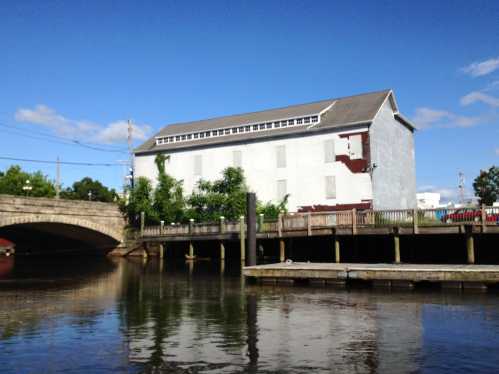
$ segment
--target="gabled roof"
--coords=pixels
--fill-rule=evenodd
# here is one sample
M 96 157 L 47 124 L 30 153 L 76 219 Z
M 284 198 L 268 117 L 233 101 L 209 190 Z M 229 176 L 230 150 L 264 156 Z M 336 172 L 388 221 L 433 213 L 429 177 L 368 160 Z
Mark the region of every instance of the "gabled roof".
M 135 154 L 149 153 L 200 146 L 211 145 L 279 136 L 288 134 L 303 133 L 331 128 L 360 125 L 361 124 L 370 124 L 389 95 L 394 112 L 399 113 L 391 90 L 382 91 L 341 98 L 334 98 L 306 104 L 302 104 L 274 109 L 189 122 L 172 124 L 166 126 L 151 138 L 134 150 Z M 218 129 L 223 129 L 274 121 L 308 116 L 320 114 L 320 122 L 311 126 L 296 126 L 277 129 L 270 131 L 253 132 L 220 137 L 211 137 L 184 142 L 156 145 L 156 138 Z

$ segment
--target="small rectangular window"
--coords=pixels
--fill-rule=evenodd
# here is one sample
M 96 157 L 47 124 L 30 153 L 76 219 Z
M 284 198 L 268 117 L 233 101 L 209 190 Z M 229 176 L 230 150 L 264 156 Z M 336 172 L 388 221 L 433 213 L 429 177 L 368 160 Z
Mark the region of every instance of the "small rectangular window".
M 187 137 L 188 140 L 192 139 L 192 134 L 188 134 Z
M 213 131 L 212 132 L 212 136 L 218 136 L 218 132 L 215 130 Z
M 286 149 L 285 145 L 280 145 L 276 147 L 276 164 L 277 168 L 285 168 L 287 163 L 286 160 Z
M 180 141 L 181 139 L 181 137 L 180 136 L 176 136 L 175 139 L 175 141 Z
M 266 126 L 267 129 L 272 129 L 272 123 L 267 123 Z
M 281 127 L 287 127 L 287 121 L 281 121 Z
M 211 132 L 209 131 L 207 132 L 205 132 L 205 136 L 208 137 L 212 136 L 211 135 Z
M 311 119 L 313 123 L 319 122 L 318 121 L 318 116 L 313 116 Z
M 330 163 L 335 162 L 335 157 L 334 139 L 329 139 L 324 141 L 324 162 L 326 163 Z
M 260 130 L 264 130 L 265 128 L 265 124 L 260 124 L 259 127 Z
M 186 140 L 186 135 L 182 135 L 181 138 L 181 140 Z
M 252 129 L 253 127 L 253 131 L 257 131 L 259 126 L 257 125 L 253 125 Z
M 326 199 L 336 199 L 336 187 L 335 176 L 326 176 L 325 179 L 325 191 Z
M 310 117 L 305 117 L 304 120 L 304 124 L 309 124 L 310 122 Z
M 203 133 L 199 133 L 199 137 L 202 138 L 206 137 L 205 136 L 205 134 Z
M 231 131 L 230 129 L 225 129 L 225 135 L 229 135 Z
M 278 180 L 277 183 L 277 191 L 276 195 L 277 201 L 282 201 L 285 197 L 287 193 L 287 181 L 285 180 Z
M 169 137 L 169 142 L 172 143 L 174 142 L 174 137 Z
M 251 126 L 245 126 L 245 132 L 250 132 L 251 128 Z
M 199 136 L 199 134 L 197 133 L 194 134 L 194 139 L 197 139 Z
M 224 133 L 224 130 L 218 130 L 219 137 L 220 135 L 221 137 Z
M 237 128 L 232 128 L 232 134 L 236 134 L 238 130 Z
M 242 167 L 242 151 L 240 150 L 234 150 L 233 153 L 233 167 Z
M 202 155 L 194 155 L 194 176 L 201 176 L 202 174 Z
M 280 122 L 274 122 L 274 128 L 279 128 L 280 126 Z
M 244 127 L 239 127 L 238 131 L 239 133 L 243 133 L 244 131 Z
M 303 119 L 301 118 L 299 119 L 297 119 L 296 122 L 298 124 L 302 124 L 303 123 Z
M 294 119 L 290 119 L 292 120 L 288 120 L 288 125 L 291 126 L 295 124 L 295 123 Z

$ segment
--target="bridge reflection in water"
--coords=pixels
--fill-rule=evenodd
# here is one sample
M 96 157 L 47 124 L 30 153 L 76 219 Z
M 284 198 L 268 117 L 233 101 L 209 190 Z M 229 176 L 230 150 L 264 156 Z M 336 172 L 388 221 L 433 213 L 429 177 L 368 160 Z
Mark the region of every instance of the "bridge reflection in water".
M 336 290 L 328 288 L 262 286 L 246 285 L 239 274 L 231 274 L 238 266 L 224 267 L 217 262 L 198 264 L 145 262 L 141 260 L 104 259 L 65 261 L 64 271 L 60 272 L 61 263 L 21 261 L 17 258 L 11 271 L 0 280 L 0 355 L 2 373 L 41 372 L 50 368 L 54 373 L 69 370 L 82 373 L 91 371 L 166 372 L 305 372 L 416 372 L 430 368 L 459 373 L 456 362 L 465 363 L 467 368 L 499 368 L 499 360 L 487 346 L 497 346 L 499 339 L 493 331 L 499 331 L 499 301 L 491 294 L 412 292 L 377 293 L 369 290 Z M 465 326 L 466 334 L 455 333 Z

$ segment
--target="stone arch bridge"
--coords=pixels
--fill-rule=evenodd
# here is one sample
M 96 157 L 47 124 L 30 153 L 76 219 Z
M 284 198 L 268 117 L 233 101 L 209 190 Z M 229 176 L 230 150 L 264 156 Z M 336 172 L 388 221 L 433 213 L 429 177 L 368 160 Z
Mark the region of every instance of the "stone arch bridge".
M 16 252 L 37 253 L 73 251 L 96 251 L 101 252 L 115 248 L 123 242 L 125 221 L 117 205 L 110 203 L 44 198 L 36 198 L 5 195 L 0 195 L 0 237 L 10 240 L 16 244 Z

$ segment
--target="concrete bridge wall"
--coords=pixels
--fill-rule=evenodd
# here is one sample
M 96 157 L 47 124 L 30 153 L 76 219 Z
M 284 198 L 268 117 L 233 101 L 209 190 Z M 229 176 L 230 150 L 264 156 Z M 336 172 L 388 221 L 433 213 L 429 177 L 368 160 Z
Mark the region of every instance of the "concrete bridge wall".
M 5 195 L 0 195 L 0 228 L 18 225 L 28 225 L 37 224 L 45 226 L 52 224 L 69 225 L 77 228 L 79 227 L 99 233 L 108 236 L 118 242 L 123 242 L 125 222 L 124 218 L 116 204 L 96 202 L 71 200 L 44 198 L 35 198 Z

